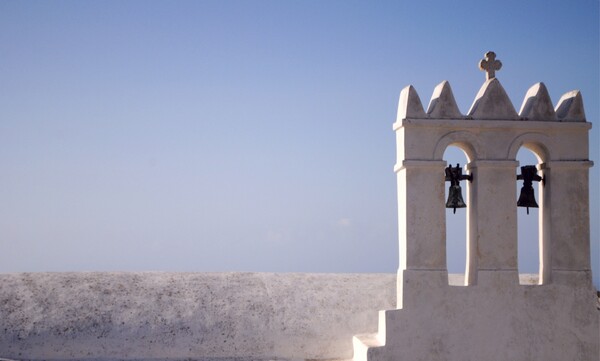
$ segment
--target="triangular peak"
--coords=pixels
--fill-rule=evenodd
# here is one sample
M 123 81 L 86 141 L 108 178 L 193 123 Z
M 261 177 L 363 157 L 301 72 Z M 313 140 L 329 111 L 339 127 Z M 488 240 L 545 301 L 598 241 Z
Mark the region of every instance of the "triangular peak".
M 398 121 L 409 118 L 428 118 L 424 111 L 421 101 L 415 89 L 411 84 L 403 89 L 400 94 L 399 104 L 397 118 Z
M 585 122 L 586 118 L 581 94 L 579 90 L 574 90 L 564 94 L 560 99 L 555 109 L 556 114 L 559 120 L 565 122 Z
M 519 117 L 515 110 L 513 105 L 502 86 L 497 78 L 491 78 L 485 82 L 479 91 L 468 113 L 468 116 L 474 119 L 489 120 L 518 120 Z
M 527 91 L 520 110 L 519 115 L 526 120 L 545 121 L 556 121 L 557 119 L 553 105 L 546 87 L 543 82 L 541 82 L 534 85 Z
M 448 81 L 443 81 L 435 88 L 427 110 L 427 115 L 431 118 L 438 118 L 461 119 L 463 117 L 456 103 L 452 90 Z

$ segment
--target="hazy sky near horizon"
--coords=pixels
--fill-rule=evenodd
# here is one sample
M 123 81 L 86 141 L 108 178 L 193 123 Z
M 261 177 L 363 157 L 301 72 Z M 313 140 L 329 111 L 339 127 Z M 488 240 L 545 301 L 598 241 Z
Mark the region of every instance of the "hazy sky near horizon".
M 599 268 L 599 25 L 598 1 L 378 1 L 0 1 L 0 272 L 111 270 L 322 272 L 395 272 L 398 265 L 395 140 L 391 125 L 395 120 L 400 89 L 413 84 L 426 106 L 436 84 L 448 79 L 461 111 L 466 113 L 486 76 L 476 66 L 486 51 L 494 50 L 504 67 L 496 74 L 518 111 L 528 87 L 543 80 L 554 103 L 567 91 L 581 89 L 588 121 L 592 123 L 590 158 L 597 163 L 591 170 L 592 243 L 595 284 L 600 287 Z M 536 217 L 519 216 L 519 225 L 535 246 Z M 453 245 L 449 250 L 452 267 L 462 262 L 465 250 Z M 452 236 L 464 230 L 464 216 L 448 219 Z M 520 266 L 527 271 L 536 269 L 535 256 Z

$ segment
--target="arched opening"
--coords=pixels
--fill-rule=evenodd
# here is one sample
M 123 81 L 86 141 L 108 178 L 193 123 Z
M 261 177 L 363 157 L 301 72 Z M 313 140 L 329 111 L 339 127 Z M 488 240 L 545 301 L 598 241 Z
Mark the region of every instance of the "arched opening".
M 541 236 L 540 231 L 542 210 L 543 204 L 541 191 L 543 186 L 540 180 L 541 173 L 539 170 L 541 162 L 541 158 L 531 150 L 525 147 L 521 147 L 518 152 L 516 158 L 519 163 L 516 174 L 520 179 L 516 181 L 517 195 L 517 218 L 518 240 L 518 261 L 519 283 L 527 285 L 536 284 L 540 283 L 541 258 L 540 254 Z M 527 178 L 531 178 L 533 174 L 535 178 L 529 180 L 531 187 L 526 187 Z M 536 169 L 530 168 L 529 172 L 524 166 L 534 166 Z M 529 177 L 525 174 L 529 173 Z
M 451 208 L 447 208 L 452 204 L 456 205 L 460 204 L 460 200 L 456 201 L 459 195 L 466 207 L 469 207 L 468 190 L 470 186 L 468 180 L 463 180 L 459 182 L 460 190 L 460 195 L 457 188 L 451 189 L 451 182 L 447 181 L 445 185 L 446 215 L 446 261 L 448 272 L 448 279 L 449 285 L 458 286 L 466 285 L 465 278 L 467 263 L 467 208 Z M 444 153 L 443 158 L 447 165 L 454 168 L 458 165 L 462 174 L 467 175 L 465 167 L 469 160 L 465 152 L 458 146 L 452 145 L 447 147 Z

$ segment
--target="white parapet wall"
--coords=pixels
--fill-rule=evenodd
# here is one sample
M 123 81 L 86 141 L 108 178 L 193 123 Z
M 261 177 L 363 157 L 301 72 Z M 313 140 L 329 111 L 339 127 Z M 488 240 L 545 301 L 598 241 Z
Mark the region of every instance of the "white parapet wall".
M 0 358 L 23 360 L 261 360 L 274 359 L 340 359 L 352 357 L 352 335 L 359 333 L 377 331 L 378 310 L 394 308 L 396 300 L 396 274 L 208 273 L 119 273 L 91 272 L 87 273 L 30 273 L 0 274 Z

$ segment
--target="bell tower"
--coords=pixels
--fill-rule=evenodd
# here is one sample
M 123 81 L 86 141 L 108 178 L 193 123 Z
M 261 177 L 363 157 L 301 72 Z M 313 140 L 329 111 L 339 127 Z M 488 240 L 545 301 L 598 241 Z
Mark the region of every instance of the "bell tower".
M 577 90 L 566 93 L 554 107 L 544 83 L 535 84 L 528 91 L 518 114 L 495 74 L 503 66 L 493 52 L 488 52 L 478 66 L 486 72 L 486 79 L 467 114 L 463 115 L 458 109 L 449 83 L 445 81 L 436 86 L 426 112 L 414 87 L 408 86 L 401 91 L 397 119 L 393 127 L 396 134 L 400 262 L 398 273 L 397 310 L 381 311 L 379 334 L 355 336 L 355 360 L 428 360 L 451 361 L 478 360 L 596 360 L 598 356 L 598 319 L 591 279 L 589 225 L 589 173 L 588 133 L 592 125 L 586 121 L 581 94 Z M 525 183 L 539 180 L 540 270 L 538 285 L 520 285 L 517 266 L 517 205 L 535 206 L 520 198 L 516 191 L 517 171 L 521 165 L 516 159 L 520 147 L 526 147 L 537 155 L 540 163 L 519 172 Z M 449 285 L 446 258 L 445 180 L 462 187 L 467 215 L 467 262 L 464 286 Z M 469 162 L 459 180 L 442 157 L 449 145 L 459 146 L 466 154 Z

